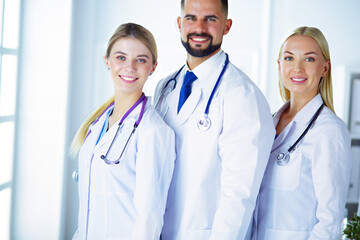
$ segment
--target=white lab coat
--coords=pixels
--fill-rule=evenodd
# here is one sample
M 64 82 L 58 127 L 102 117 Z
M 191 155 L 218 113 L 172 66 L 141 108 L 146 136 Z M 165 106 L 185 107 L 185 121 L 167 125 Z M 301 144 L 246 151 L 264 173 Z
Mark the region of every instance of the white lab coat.
M 144 115 L 137 129 L 131 139 L 118 165 L 107 165 L 100 157 L 106 153 L 118 127 L 118 123 L 114 124 L 99 141 L 97 145 L 95 145 L 105 121 L 106 113 L 102 115 L 96 123 L 90 127 L 91 132 L 86 139 L 79 153 L 79 210 L 78 229 L 73 239 L 91 239 L 97 240 L 102 239 L 135 239 L 139 240 L 150 239 L 159 239 L 162 226 L 168 189 L 172 175 L 175 157 L 175 137 L 173 131 L 164 122 L 148 101 Z M 108 156 L 108 160 L 114 160 L 119 157 L 138 117 L 142 104 L 139 104 L 125 120 L 121 132 L 117 137 Z M 85 233 L 88 227 L 87 238 Z
M 308 132 L 291 156 L 288 164 L 284 166 L 278 166 L 275 159 L 279 153 L 285 153 L 290 146 L 296 141 L 308 125 L 317 110 L 323 102 L 319 93 L 302 109 L 275 140 L 260 191 L 255 220 L 257 228 L 257 235 L 252 239 L 267 240 L 291 240 L 340 239 L 341 227 L 349 182 L 351 162 L 350 137 L 346 126 L 343 121 L 339 118 L 328 108 L 324 107 L 313 126 Z M 274 117 L 274 125 L 276 126 L 283 111 L 289 107 L 288 101 L 277 113 Z
M 155 94 L 155 99 L 160 99 L 156 107 L 160 114 L 165 116 L 163 120 L 175 130 L 177 156 L 175 164 L 174 174 L 170 187 L 162 234 L 163 240 L 173 240 L 244 239 L 250 223 L 256 199 L 271 148 L 275 133 L 268 104 L 262 93 L 250 79 L 240 70 L 230 63 L 227 68 L 211 103 L 209 114 L 211 121 L 211 128 L 206 131 L 199 130 L 196 123 L 204 114 L 205 108 L 212 90 L 225 62 L 225 55 L 224 51 L 219 52 L 192 70 L 198 78 L 193 84 L 191 94 L 177 115 L 177 109 L 180 90 L 187 67 L 183 69 L 177 78 L 176 88 L 171 92 L 163 89 L 165 85 L 174 74 L 159 83 Z

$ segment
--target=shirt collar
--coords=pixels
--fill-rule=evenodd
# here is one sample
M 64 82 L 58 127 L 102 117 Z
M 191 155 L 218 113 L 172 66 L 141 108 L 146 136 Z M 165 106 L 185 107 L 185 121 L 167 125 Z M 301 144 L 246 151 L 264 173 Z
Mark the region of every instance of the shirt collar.
M 197 77 L 198 78 L 199 84 L 204 90 L 211 93 L 215 83 L 218 78 L 225 63 L 226 55 L 224 51 L 220 49 L 217 53 L 202 63 L 192 70 Z M 185 72 L 190 71 L 188 66 L 186 63 L 185 68 Z M 208 70 L 211 69 L 211 71 Z

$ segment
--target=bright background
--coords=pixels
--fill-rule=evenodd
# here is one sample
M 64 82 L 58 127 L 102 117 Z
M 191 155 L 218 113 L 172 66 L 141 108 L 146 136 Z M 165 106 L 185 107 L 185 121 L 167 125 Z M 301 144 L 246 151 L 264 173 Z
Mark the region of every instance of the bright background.
M 108 98 L 112 93 L 112 83 L 105 66 L 103 58 L 107 42 L 116 27 L 122 23 L 133 22 L 143 25 L 153 33 L 157 41 L 159 54 L 158 68 L 148 81 L 145 91 L 151 95 L 158 81 L 184 64 L 186 53 L 181 44 L 176 19 L 180 12 L 180 0 L 109 0 L 103 1 L 89 0 L 1 0 L 3 4 L 9 2 L 18 3 L 18 15 L 11 14 L 14 19 L 7 21 L 19 26 L 19 33 L 1 33 L 14 38 L 2 38 L 2 59 L 1 71 L 0 107 L 0 239 L 70 239 L 76 227 L 78 202 L 77 195 L 77 186 L 71 179 L 72 172 L 76 167 L 76 160 L 68 158 L 68 148 L 77 129 L 88 113 Z M 331 54 L 334 86 L 335 108 L 338 115 L 348 124 L 349 119 L 350 99 L 350 76 L 352 72 L 360 73 L 360 0 L 300 0 L 296 1 L 282 0 L 229 0 L 229 17 L 233 19 L 233 25 L 229 34 L 225 36 L 222 48 L 228 53 L 232 62 L 243 70 L 258 85 L 265 95 L 274 113 L 282 103 L 277 88 L 277 54 L 284 35 L 291 30 L 301 25 L 314 26 L 322 30 L 328 41 Z M 350 202 L 355 202 L 358 191 Z M 5 87 L 10 90 L 2 91 Z

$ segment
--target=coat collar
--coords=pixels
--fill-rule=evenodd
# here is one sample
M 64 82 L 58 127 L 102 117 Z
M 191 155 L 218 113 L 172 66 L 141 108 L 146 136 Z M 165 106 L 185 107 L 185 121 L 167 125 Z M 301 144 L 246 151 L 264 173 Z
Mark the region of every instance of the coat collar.
M 307 126 L 310 122 L 316 112 L 323 102 L 323 101 L 320 94 L 318 94 L 312 99 L 297 113 L 295 117 L 274 141 L 273 150 L 277 148 L 283 142 L 290 131 L 294 128 L 296 124 L 304 126 Z M 290 102 L 288 100 L 279 110 L 275 115 L 273 118 L 275 128 L 277 125 L 281 115 L 289 106 Z
M 221 50 L 213 56 L 202 63 L 193 70 L 194 74 L 198 77 L 192 88 L 192 92 L 184 104 L 179 113 L 177 113 L 177 107 L 179 99 L 180 91 L 183 83 L 183 79 L 185 74 L 189 69 L 187 65 L 183 68 L 177 79 L 177 84 L 175 89 L 169 96 L 168 102 L 172 109 L 171 113 L 174 120 L 175 125 L 182 125 L 192 114 L 202 98 L 205 98 L 205 102 L 208 99 L 218 78 L 225 63 L 226 54 Z
M 94 122 L 94 124 L 90 127 L 89 131 L 91 131 L 91 132 L 88 137 L 87 141 L 96 149 L 100 148 L 101 147 L 107 142 L 108 138 L 112 138 L 115 136 L 118 125 L 120 121 L 120 119 L 110 128 L 100 140 L 96 145 L 96 143 L 106 119 L 107 115 L 108 112 L 111 111 L 111 108 L 106 110 L 98 120 Z M 140 103 L 128 116 L 125 120 L 124 119 L 123 125 L 131 124 L 133 125 L 138 118 L 140 114 L 142 103 Z M 148 97 L 148 100 L 146 104 L 145 111 L 149 108 L 151 104 L 151 101 Z M 141 125 L 141 121 L 139 125 L 140 126 Z
M 293 120 L 293 122 L 304 124 L 308 124 L 311 120 L 314 114 L 321 105 L 323 101 L 320 94 L 318 94 L 312 99 L 298 112 Z M 274 126 L 276 127 L 280 118 L 281 114 L 289 107 L 290 102 L 288 100 L 275 114 L 274 118 L 273 116 Z

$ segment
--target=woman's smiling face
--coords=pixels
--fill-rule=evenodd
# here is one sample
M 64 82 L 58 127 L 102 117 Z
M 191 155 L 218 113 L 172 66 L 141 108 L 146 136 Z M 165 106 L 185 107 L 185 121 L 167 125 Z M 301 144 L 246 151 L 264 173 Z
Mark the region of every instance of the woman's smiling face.
M 126 93 L 138 93 L 142 92 L 143 87 L 146 81 L 150 74 L 154 71 L 156 67 L 156 63 L 154 64 L 151 52 L 141 41 L 135 38 L 130 37 L 122 38 L 115 42 L 111 50 L 109 57 L 105 57 L 105 61 L 108 68 L 110 68 L 110 72 L 115 86 L 115 91 L 120 91 Z
M 324 77 L 329 69 L 330 61 L 326 61 L 317 42 L 313 38 L 306 36 L 296 35 L 287 39 L 283 46 L 281 56 L 278 61 L 279 71 L 284 85 L 290 92 L 292 97 L 300 97 L 308 99 L 311 99 L 318 94 L 321 78 Z

